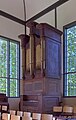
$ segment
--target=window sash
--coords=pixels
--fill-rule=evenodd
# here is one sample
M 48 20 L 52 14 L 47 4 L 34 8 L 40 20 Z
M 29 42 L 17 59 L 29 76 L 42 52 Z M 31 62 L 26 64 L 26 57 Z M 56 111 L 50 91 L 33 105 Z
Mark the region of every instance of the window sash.
M 64 26 L 63 30 L 64 28 L 64 36 L 63 40 L 64 38 L 63 45 L 63 95 L 65 96 L 69 96 L 67 97 L 72 96 L 70 97 L 75 96 L 76 96 L 76 82 L 75 84 L 76 76 L 76 61 L 75 63 L 76 57 L 75 59 L 76 56 L 76 51 L 75 53 L 76 50 L 74 42 L 74 38 L 73 37 L 73 41 L 70 45 L 69 42 L 67 41 L 71 38 L 68 39 L 67 35 L 68 37 L 68 28 L 70 30 L 71 27 L 72 29 L 75 25 L 75 30 L 76 28 L 76 22 L 71 23 L 73 24 L 69 24 L 65 26 Z M 73 54 L 72 53 L 72 48 L 74 44 L 74 49 L 75 55 Z M 70 46 L 70 49 L 68 49 L 68 48 L 68 43 Z M 68 54 L 68 52 L 71 52 L 71 55 Z M 73 63 L 72 65 L 72 61 L 73 59 Z M 74 78 L 73 80 L 73 76 L 75 76 Z M 69 63 L 70 61 L 70 65 Z M 70 70 L 69 68 L 70 66 Z M 76 32 L 75 33 L 76 35 Z M 72 68 L 74 69 L 71 69 Z
M 6 62 L 7 60 L 6 65 L 6 74 L 2 74 L 0 77 L 0 80 L 3 80 L 4 78 L 5 82 L 5 89 L 3 88 L 4 89 L 0 92 L 7 93 L 5 94 L 9 97 L 19 97 L 20 93 L 20 88 L 19 90 L 20 86 L 20 43 L 17 41 L 15 41 L 11 39 L 1 36 L 0 35 L 0 40 L 6 41 L 7 45 L 6 43 Z M 13 55 L 15 52 L 15 58 L 12 57 L 12 58 L 11 59 L 10 55 L 14 56 Z M 13 90 L 14 86 L 12 85 L 15 85 L 16 87 L 14 91 L 14 92 L 10 90 L 12 90 Z M 13 54 L 12 50 L 13 51 L 13 46 L 15 51 Z M 11 84 L 11 83 L 12 80 L 14 80 L 12 83 L 13 83 L 15 84 Z M 12 49 L 11 48 L 11 44 L 13 44 L 12 47 Z M 11 69 L 13 71 L 10 71 L 10 67 Z M 1 90 L 2 85 L 0 88 Z M 12 54 L 9 53 L 12 52 Z M 12 69 L 11 67 L 12 64 Z M 12 74 L 9 73 L 14 73 Z M 16 44 L 16 48 L 15 46 Z M 10 88 L 12 87 L 12 89 Z M 13 93 L 15 92 L 15 94 Z M 13 65 L 14 64 L 16 65 Z

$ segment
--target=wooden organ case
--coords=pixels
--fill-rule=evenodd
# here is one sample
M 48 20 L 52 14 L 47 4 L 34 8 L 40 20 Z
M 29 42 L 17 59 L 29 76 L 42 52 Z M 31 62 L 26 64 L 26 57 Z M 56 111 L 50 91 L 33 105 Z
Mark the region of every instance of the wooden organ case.
M 55 28 L 50 25 L 45 23 L 41 23 L 39 24 L 35 22 L 31 22 L 28 26 L 30 29 L 30 35 L 28 36 L 22 35 L 18 36 L 21 38 L 22 46 L 22 56 L 23 81 L 23 95 L 21 95 L 21 99 L 20 103 L 21 107 L 21 110 L 25 111 L 36 112 L 45 113 L 49 113 L 52 111 L 52 107 L 59 104 L 61 96 L 61 38 L 62 32 L 59 30 Z

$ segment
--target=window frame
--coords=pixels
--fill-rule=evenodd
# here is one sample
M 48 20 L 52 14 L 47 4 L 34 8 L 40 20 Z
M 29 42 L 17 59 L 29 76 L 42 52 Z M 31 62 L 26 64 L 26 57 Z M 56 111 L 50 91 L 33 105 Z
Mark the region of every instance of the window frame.
M 67 34 L 66 36 L 67 32 L 66 33 L 67 29 L 72 28 L 70 27 L 76 26 L 76 21 L 72 22 L 64 26 L 63 27 L 63 97 L 66 98 L 73 98 L 74 97 L 75 99 L 76 96 L 69 96 L 65 95 L 65 81 L 66 83 L 65 77 L 65 73 L 67 77 L 68 72 L 65 71 L 65 66 L 66 68 L 65 62 L 65 58 L 67 61 L 65 53 L 65 45 L 67 41 Z M 76 72 L 70 72 L 72 73 L 76 73 Z M 66 63 L 67 65 L 67 62 Z
M 6 97 L 11 98 L 19 98 L 20 96 L 20 42 L 16 40 L 10 38 L 0 35 L 0 38 L 6 39 L 7 42 L 8 40 L 10 44 L 10 42 L 17 43 L 19 46 L 19 78 L 18 85 L 18 89 L 19 93 L 18 91 L 19 95 L 15 97 L 14 96 L 10 96 L 10 89 L 10 85 L 6 85 L 9 86 L 8 88 L 7 88 L 9 92 L 8 91 L 8 96 Z M 9 83 L 7 80 L 7 84 L 10 84 L 10 80 Z M 9 66 L 8 70 L 10 68 Z M 10 53 L 10 48 L 9 51 Z M 10 77 L 9 79 L 11 79 Z

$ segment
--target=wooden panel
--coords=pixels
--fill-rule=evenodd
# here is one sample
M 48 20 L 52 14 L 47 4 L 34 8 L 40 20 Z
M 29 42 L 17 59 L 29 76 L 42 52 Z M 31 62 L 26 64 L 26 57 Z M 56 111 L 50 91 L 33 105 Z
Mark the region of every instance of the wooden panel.
M 26 52 L 26 71 L 30 71 L 30 49 L 27 49 Z
M 41 68 L 40 64 L 41 66 L 41 48 L 40 44 L 36 46 L 36 69 L 40 69 Z
M 60 45 L 58 43 L 54 42 L 53 42 L 48 39 L 47 41 L 46 39 L 46 75 L 47 77 L 56 78 L 60 78 L 60 73 L 61 73 L 60 69 L 61 71 L 60 66 L 61 66 L 60 63 L 60 56 L 59 58 L 60 54 L 60 49 L 59 51 Z
M 61 91 L 61 87 L 60 80 L 54 79 L 46 79 L 45 82 L 46 80 L 45 85 L 46 91 L 45 91 L 47 95 L 55 96 L 56 94 L 56 96 L 59 95 L 60 97 Z
M 25 91 L 33 91 L 33 86 L 32 82 L 30 83 L 26 83 L 25 86 Z
M 24 101 L 23 104 L 25 106 L 30 106 L 37 107 L 38 105 L 38 101 L 31 100 L 29 101 Z
M 58 105 L 59 99 L 60 98 L 56 97 L 44 96 L 43 99 L 43 112 L 46 113 L 51 113 L 52 109 L 53 106 Z
M 23 94 L 23 98 L 24 102 L 23 100 L 23 109 L 24 111 L 37 112 L 39 111 L 39 105 L 40 107 L 39 103 L 40 105 L 39 101 L 40 103 L 40 98 L 42 98 L 37 95 L 26 95 L 24 96 Z M 26 99 L 24 101 L 24 99 L 25 97 Z
M 50 38 L 51 38 L 56 41 L 58 42 L 62 42 L 60 41 L 62 33 L 62 32 L 54 27 L 46 23 L 41 23 L 38 25 L 37 26 L 40 30 L 40 35 L 43 36 Z
M 23 100 L 25 101 L 29 100 L 33 100 L 37 101 L 38 99 L 38 95 L 31 95 L 25 94 L 27 95 L 23 95 Z
M 38 107 L 34 107 L 28 106 L 29 107 L 23 106 L 23 111 L 32 112 L 38 112 Z
M 0 94 L 0 112 L 8 111 L 9 107 L 8 98 L 6 95 L 7 94 L 1 93 Z M 4 109 L 5 109 L 5 110 L 4 111 Z
M 42 81 L 38 81 L 34 83 L 34 90 L 37 91 L 41 91 L 43 88 L 43 82 Z
M 30 82 L 32 81 L 27 81 L 25 84 L 24 90 L 26 95 L 26 93 L 27 93 L 31 93 L 29 92 L 34 93 L 39 92 L 43 90 L 43 79 L 42 81 L 40 80 L 33 80 L 35 81 Z
M 7 98 L 6 94 L 2 93 L 0 93 L 0 102 L 8 102 L 8 96 Z

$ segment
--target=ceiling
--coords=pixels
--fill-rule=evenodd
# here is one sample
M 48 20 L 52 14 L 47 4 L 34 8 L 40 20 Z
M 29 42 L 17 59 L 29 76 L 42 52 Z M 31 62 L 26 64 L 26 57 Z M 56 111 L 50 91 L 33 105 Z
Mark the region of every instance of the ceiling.
M 21 19 L 24 20 L 24 9 L 23 0 L 0 0 L 0 10 L 1 10 L 12 15 Z M 49 6 L 58 1 L 59 0 L 25 0 L 26 10 L 26 19 L 28 19 L 35 15 Z

